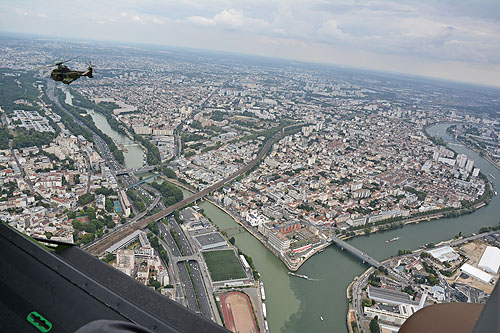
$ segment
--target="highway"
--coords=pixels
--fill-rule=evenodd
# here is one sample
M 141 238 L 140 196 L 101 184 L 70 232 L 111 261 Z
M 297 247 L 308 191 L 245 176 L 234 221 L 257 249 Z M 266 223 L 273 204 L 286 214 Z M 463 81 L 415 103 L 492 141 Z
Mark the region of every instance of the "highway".
M 169 226 L 174 229 L 179 236 L 178 240 L 181 245 L 183 251 L 187 256 L 182 256 L 181 252 L 174 240 L 170 232 L 163 222 L 158 223 L 159 230 L 164 237 L 165 241 L 161 243 L 167 251 L 169 255 L 169 262 L 173 267 L 173 272 L 178 275 L 174 278 L 179 281 L 185 296 L 186 305 L 192 310 L 212 320 L 214 320 L 209 297 L 205 287 L 200 267 L 198 263 L 200 259 L 198 255 L 193 253 L 192 249 L 184 233 L 174 219 L 170 216 L 169 221 Z M 192 280 L 186 266 L 186 262 L 188 265 L 192 276 Z M 198 295 L 198 302 L 196 299 L 195 289 L 195 287 Z
M 75 123 L 92 132 L 94 144 L 101 157 L 105 160 L 107 166 L 114 172 L 117 170 L 123 170 L 123 167 L 116 161 L 107 144 L 100 136 L 78 119 L 62 105 L 55 95 L 55 85 L 54 81 L 49 79 L 47 82 L 47 88 L 46 93 L 50 100 L 56 104 L 60 109 L 63 112 L 70 116 Z M 155 199 L 141 187 L 141 193 L 149 198 L 153 202 L 144 212 L 137 214 L 135 218 L 130 221 L 124 226 L 116 227 L 104 236 L 97 240 L 86 245 L 83 249 L 90 249 L 92 248 L 101 241 L 111 238 L 116 239 L 111 236 L 119 233 L 123 230 L 127 230 L 127 227 L 133 226 L 151 210 L 158 204 L 160 204 L 161 195 L 157 190 L 150 188 L 156 195 Z M 133 173 L 131 176 L 127 169 L 127 174 L 122 177 L 122 178 L 126 186 L 139 182 Z M 155 167 L 152 167 L 146 167 L 146 169 Z M 143 168 L 137 168 L 142 170 Z
M 213 320 L 209 299 L 209 297 L 207 294 L 201 273 L 199 263 L 196 261 L 189 261 L 188 263 L 195 287 L 197 292 L 202 315 L 212 320 Z
M 89 151 L 86 150 L 84 154 L 83 153 L 88 171 L 88 177 L 87 184 L 86 193 L 89 193 L 90 191 L 91 184 L 92 170 L 92 166 L 90 160 L 90 156 Z
M 240 176 L 250 170 L 255 166 L 265 157 L 272 146 L 276 141 L 285 136 L 290 134 L 286 132 L 287 128 L 298 126 L 302 124 L 297 124 L 288 127 L 277 133 L 266 142 L 254 160 L 250 162 L 245 166 L 222 180 L 171 206 L 136 223 L 130 224 L 119 230 L 114 230 L 108 234 L 107 238 L 101 240 L 88 249 L 89 252 L 94 255 L 100 255 L 104 253 L 104 250 L 116 242 L 137 230 L 146 226 L 151 222 L 155 222 L 171 214 L 176 210 L 180 209 L 185 206 L 202 198 Z
M 188 308 L 195 312 L 199 314 L 201 313 L 197 303 L 196 296 L 193 285 L 189 276 L 189 273 L 185 264 L 185 262 L 179 262 L 176 264 L 179 272 L 180 281 L 181 281 L 185 295 Z
M 55 83 L 52 79 L 47 79 L 47 86 L 46 93 L 49 99 L 57 105 L 60 110 L 70 116 L 75 123 L 89 131 L 93 133 L 93 142 L 99 153 L 101 157 L 105 159 L 106 163 L 111 170 L 117 170 L 122 168 L 118 162 L 114 158 L 106 143 L 100 136 L 78 119 L 62 105 L 58 99 L 55 95 Z

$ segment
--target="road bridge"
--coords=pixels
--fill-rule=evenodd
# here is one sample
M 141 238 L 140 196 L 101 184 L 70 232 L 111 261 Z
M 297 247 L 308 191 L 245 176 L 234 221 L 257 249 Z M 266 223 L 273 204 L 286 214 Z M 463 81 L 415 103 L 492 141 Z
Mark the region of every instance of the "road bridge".
M 199 262 L 200 260 L 199 256 L 197 255 L 188 255 L 190 256 L 173 257 L 173 262 L 178 263 L 178 262 L 189 261 L 195 261 Z
M 135 167 L 137 168 L 124 169 L 116 170 L 115 173 L 117 176 L 129 174 L 139 173 L 146 172 L 150 172 L 154 170 L 157 166 L 145 166 L 143 167 Z
M 364 263 L 366 263 L 376 268 L 378 268 L 383 265 L 382 264 L 368 255 L 346 242 L 336 237 L 332 237 L 332 242 L 334 243 L 343 250 L 345 250 L 349 252 L 356 257 L 360 259 Z
M 161 175 L 157 174 L 155 175 L 153 175 L 142 180 L 138 182 L 131 185 L 127 186 L 127 188 L 132 188 L 147 182 L 148 181 L 157 177 Z

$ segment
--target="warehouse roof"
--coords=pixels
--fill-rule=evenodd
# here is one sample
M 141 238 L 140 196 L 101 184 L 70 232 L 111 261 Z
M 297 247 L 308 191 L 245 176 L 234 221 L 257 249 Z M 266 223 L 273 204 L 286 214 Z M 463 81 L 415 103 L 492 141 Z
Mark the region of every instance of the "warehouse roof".
M 432 257 L 440 261 L 440 262 L 444 262 L 451 261 L 459 259 L 459 255 L 449 246 L 444 246 L 442 247 L 427 251 L 428 253 L 432 255 Z
M 493 278 L 493 276 L 481 270 L 466 263 L 460 269 L 465 273 L 468 275 L 473 277 L 485 283 L 489 283 Z
M 390 304 L 397 304 L 395 305 L 404 304 L 414 304 L 411 300 L 409 295 L 406 293 L 394 290 L 384 288 L 380 288 L 369 286 L 368 289 L 368 297 L 377 301 L 384 302 Z
M 479 262 L 478 267 L 479 267 L 491 273 L 495 274 L 497 273 L 500 266 L 500 249 L 496 247 L 490 246 L 488 246 L 485 250 Z

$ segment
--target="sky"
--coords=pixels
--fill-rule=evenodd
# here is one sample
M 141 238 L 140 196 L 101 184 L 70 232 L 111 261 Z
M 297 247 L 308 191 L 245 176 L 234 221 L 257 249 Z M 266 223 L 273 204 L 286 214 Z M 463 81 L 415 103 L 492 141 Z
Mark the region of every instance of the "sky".
M 118 1 L 104 0 L 1 0 L 0 5 L 0 31 L 47 35 L 92 40 L 145 43 L 233 52 L 314 62 L 327 63 L 349 67 L 418 75 L 487 85 L 500 86 L 500 0 L 377 0 L 367 1 L 345 0 L 254 0 L 238 1 L 216 0 L 122 0 Z

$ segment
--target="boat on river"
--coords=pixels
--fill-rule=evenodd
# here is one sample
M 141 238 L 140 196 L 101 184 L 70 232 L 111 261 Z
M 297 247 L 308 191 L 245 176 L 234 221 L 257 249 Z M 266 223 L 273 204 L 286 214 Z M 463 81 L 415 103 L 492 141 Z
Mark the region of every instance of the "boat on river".
M 265 301 L 265 295 L 264 286 L 263 282 L 260 282 L 260 286 L 261 296 L 262 301 Z
M 391 239 L 385 241 L 386 243 L 390 243 L 398 240 L 399 238 L 400 237 L 395 237 Z
M 292 272 L 289 271 L 288 274 L 292 276 L 299 277 L 304 279 L 309 280 L 309 277 L 306 275 L 299 274 Z
M 496 180 L 496 179 L 490 172 L 489 175 L 492 179 Z

